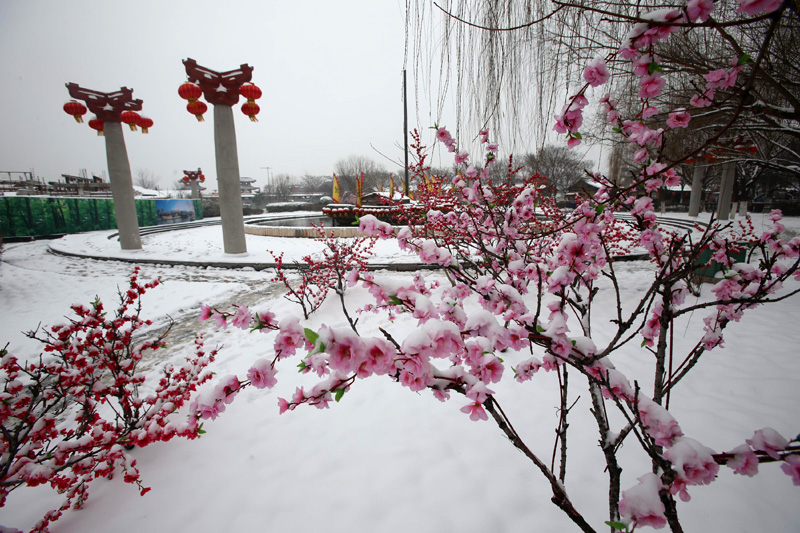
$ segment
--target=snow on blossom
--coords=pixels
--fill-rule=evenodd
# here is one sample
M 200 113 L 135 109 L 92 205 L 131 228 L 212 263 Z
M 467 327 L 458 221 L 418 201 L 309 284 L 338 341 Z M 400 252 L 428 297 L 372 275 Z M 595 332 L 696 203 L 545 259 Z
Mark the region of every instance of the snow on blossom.
M 692 116 L 683 109 L 679 109 L 670 113 L 667 121 L 667 125 L 671 128 L 687 128 Z
M 671 462 L 679 477 L 687 485 L 703 485 L 711 483 L 716 478 L 719 468 L 713 457 L 714 451 L 694 439 L 687 437 L 677 437 L 669 448 L 665 450 L 664 457 Z
M 587 65 L 583 73 L 583 79 L 593 87 L 597 87 L 606 83 L 610 77 L 605 61 L 601 57 L 597 57 Z
M 658 493 L 663 487 L 660 479 L 654 473 L 648 473 L 637 479 L 639 483 L 630 489 L 623 491 L 619 504 L 620 515 L 624 518 L 633 522 L 638 526 L 648 526 L 658 529 L 663 528 L 667 523 L 664 506 Z
M 781 457 L 777 452 L 785 449 L 788 445 L 788 441 L 774 429 L 769 427 L 766 427 L 759 430 L 755 431 L 754 436 L 746 441 L 754 450 L 764 452 L 772 458 L 777 460 Z
M 739 0 L 739 5 L 737 12 L 745 13 L 749 15 L 757 15 L 764 12 L 768 13 L 777 10 L 783 2 L 782 0 Z
M 666 409 L 649 398 L 641 395 L 637 397 L 638 412 L 646 432 L 654 440 L 657 445 L 665 447 L 671 446 L 676 438 L 683 436 L 683 433 L 677 422 Z
M 515 378 L 519 383 L 532 379 L 534 374 L 538 371 L 541 366 L 541 361 L 535 357 L 530 358 L 521 362 L 514 368 Z
M 734 470 L 734 473 L 751 477 L 758 473 L 758 469 L 759 461 L 757 456 L 747 444 L 743 444 L 728 452 L 734 456 L 726 462 L 726 466 Z
M 458 165 L 463 164 L 467 162 L 469 156 L 468 152 L 464 151 L 459 151 L 456 155 L 454 159 L 455 160 L 455 164 Z
M 373 215 L 365 215 L 359 218 L 359 230 L 371 236 L 378 236 L 385 239 L 393 236 L 394 232 L 394 228 L 389 224 L 379 220 Z
M 272 388 L 277 382 L 275 375 L 277 374 L 277 370 L 272 366 L 270 361 L 266 359 L 258 359 L 247 372 L 247 377 L 253 386 L 259 389 Z

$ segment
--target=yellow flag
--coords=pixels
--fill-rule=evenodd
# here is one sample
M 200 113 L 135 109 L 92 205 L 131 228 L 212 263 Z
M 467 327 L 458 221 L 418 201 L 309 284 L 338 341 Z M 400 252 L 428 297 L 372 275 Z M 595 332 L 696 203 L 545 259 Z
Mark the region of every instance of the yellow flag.
M 389 194 L 389 198 L 393 200 L 395 186 L 393 176 L 394 175 L 390 174 Z
M 333 186 L 333 191 L 332 195 L 334 203 L 340 203 L 341 199 L 341 194 L 339 181 L 337 176 L 334 173 Z

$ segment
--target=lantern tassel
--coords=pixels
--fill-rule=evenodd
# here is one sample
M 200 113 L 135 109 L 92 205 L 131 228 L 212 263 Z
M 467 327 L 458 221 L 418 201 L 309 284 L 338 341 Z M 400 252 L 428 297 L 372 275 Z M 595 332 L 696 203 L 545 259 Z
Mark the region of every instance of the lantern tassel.
M 198 122 L 203 122 L 204 120 L 203 116 L 201 114 L 197 114 L 196 117 Z
M 104 131 L 102 130 L 98 130 L 98 131 L 97 135 L 100 136 L 104 136 Z
M 73 115 L 77 123 L 83 123 L 84 122 L 82 117 L 83 116 L 75 114 L 77 115 Z
M 253 122 L 258 122 L 258 120 L 255 115 L 250 115 L 250 120 Z
M 132 124 L 129 124 L 131 132 L 132 131 L 137 131 L 137 128 L 135 124 L 131 123 Z
M 141 130 L 143 134 L 148 134 L 148 128 L 143 126 Z

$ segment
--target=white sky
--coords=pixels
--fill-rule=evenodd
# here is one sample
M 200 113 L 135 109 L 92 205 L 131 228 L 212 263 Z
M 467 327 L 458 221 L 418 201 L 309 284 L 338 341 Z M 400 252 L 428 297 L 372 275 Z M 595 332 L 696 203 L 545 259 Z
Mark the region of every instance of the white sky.
M 185 110 L 186 103 L 176 92 L 186 78 L 182 60 L 190 56 L 201 65 L 221 72 L 234 69 L 244 62 L 254 67 L 253 80 L 263 91 L 259 123 L 252 123 L 235 107 L 240 173 L 265 185 L 268 166 L 272 175 L 331 175 L 336 161 L 352 154 L 370 157 L 394 171 L 396 166 L 382 158 L 370 145 L 399 160 L 402 154 L 402 74 L 404 55 L 404 2 L 393 0 L 207 2 L 203 1 L 145 1 L 129 3 L 87 0 L 66 2 L 4 0 L 0 4 L 0 60 L 2 127 L 0 135 L 0 171 L 31 171 L 49 181 L 84 169 L 98 174 L 106 170 L 104 140 L 85 124 L 78 124 L 60 108 L 70 99 L 64 83 L 73 82 L 90 89 L 109 93 L 127 85 L 144 102 L 142 113 L 156 122 L 148 135 L 124 130 L 134 180 L 138 169 L 150 169 L 168 186 L 183 175 L 182 170 L 202 167 L 207 177 L 215 176 L 212 112 L 202 124 Z M 413 81 L 409 72 L 410 128 L 414 127 Z

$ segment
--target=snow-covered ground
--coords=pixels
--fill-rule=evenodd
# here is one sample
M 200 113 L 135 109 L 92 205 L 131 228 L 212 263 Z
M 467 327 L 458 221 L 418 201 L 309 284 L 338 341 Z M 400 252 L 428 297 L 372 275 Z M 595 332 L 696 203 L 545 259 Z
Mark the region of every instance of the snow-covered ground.
M 281 369 L 275 390 L 245 390 L 197 441 L 176 440 L 134 451 L 144 482 L 153 490 L 143 497 L 119 478 L 93 483 L 85 510 L 68 512 L 51 528 L 53 532 L 234 531 L 423 532 L 503 532 L 574 531 L 574 527 L 550 501 L 550 490 L 545 480 L 490 422 L 472 422 L 459 409 L 464 403 L 459 397 L 442 404 L 426 392 L 417 394 L 379 377 L 357 382 L 338 404 L 323 412 L 307 406 L 279 416 L 276 398 L 291 396 L 295 386 L 310 381 L 293 373 L 295 362 L 289 359 Z M 671 409 L 685 433 L 719 452 L 737 446 L 759 428 L 769 425 L 788 437 L 800 432 L 800 327 L 800 297 L 752 311 L 725 333 L 725 349 L 709 352 L 673 395 Z M 201 302 L 223 307 L 239 302 L 283 316 L 293 310 L 267 272 L 144 265 L 142 279 L 161 276 L 167 283 L 145 294 L 143 315 L 163 328 L 169 314 L 177 323 L 169 339 L 169 357 L 179 360 L 195 332 L 205 332 L 208 346 L 221 345 L 215 373 L 244 375 L 254 359 L 271 353 L 271 336 L 230 328 L 223 331 L 195 320 Z M 130 264 L 59 256 L 48 253 L 48 242 L 5 244 L 0 267 L 0 341 L 19 357 L 39 354 L 36 343 L 25 338 L 20 331 L 61 322 L 71 303 L 88 303 L 97 295 L 110 304 L 131 270 Z M 762 465 L 760 475 L 748 479 L 722 467 L 718 480 L 710 486 L 691 488 L 692 502 L 679 504 L 686 532 L 796 532 L 800 527 L 799 489 L 776 465 Z M 577 506 L 597 529 L 603 531 L 607 501 L 596 429 L 586 414 L 588 398 L 576 394 L 569 438 L 573 454 L 568 465 L 567 488 Z M 549 461 L 556 421 L 555 376 L 539 372 L 531 383 L 517 384 L 509 373 L 494 389 L 502 406 L 532 450 Z M 145 236 L 143 251 L 125 253 L 148 258 L 231 258 L 222 253 L 219 226 Z M 30 528 L 44 511 L 57 507 L 62 499 L 47 487 L 17 489 L 0 510 L 0 525 Z M 248 236 L 248 261 L 269 260 L 268 247 L 298 258 L 315 246 L 312 241 Z M 78 251 L 121 253 L 105 232 L 66 237 L 52 245 Z M 647 279 L 650 267 L 644 262 L 618 263 L 625 297 L 633 299 Z M 626 467 L 622 487 L 630 487 L 650 466 L 631 441 L 623 451 Z M 308 326 L 345 324 L 334 301 L 328 301 Z M 630 376 L 645 364 L 638 350 L 614 360 Z M 376 261 L 397 261 L 403 253 L 390 243 L 382 243 Z M 674 331 L 694 338 L 703 325 L 698 318 L 681 323 Z M 358 329 L 371 335 L 381 323 L 377 315 L 363 315 Z M 347 296 L 352 308 L 368 302 L 369 296 L 357 288 Z M 394 330 L 411 330 L 417 323 L 400 319 Z M 787 230 L 800 233 L 800 219 L 788 219 Z M 381 275 L 401 278 L 409 275 L 386 272 Z M 757 227 L 764 222 L 762 215 L 753 215 Z

